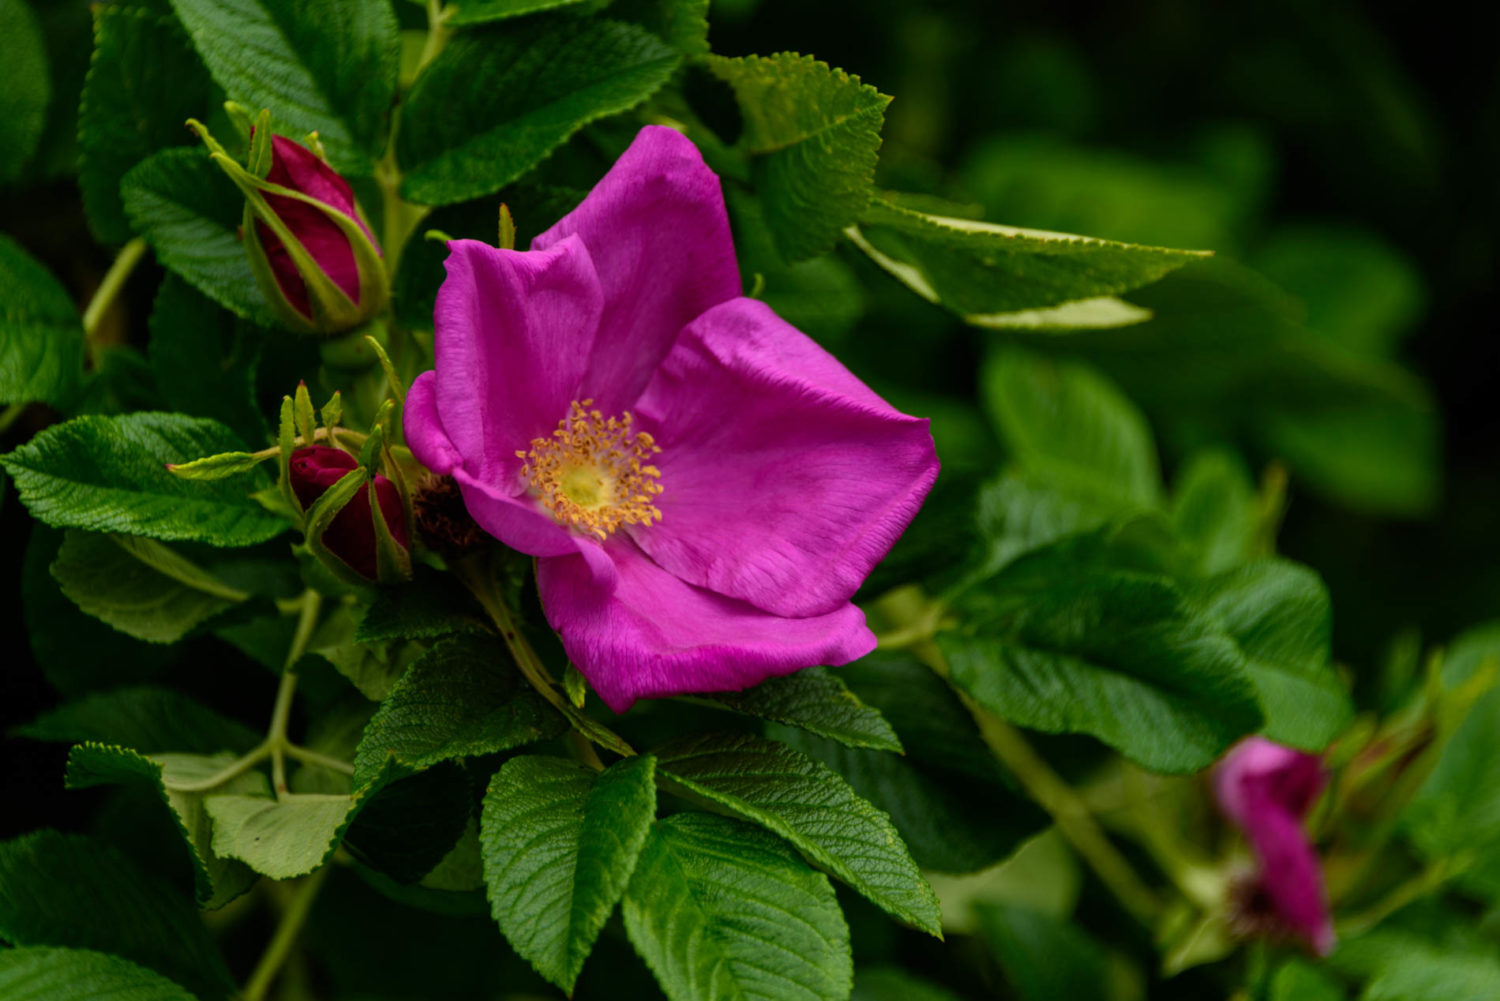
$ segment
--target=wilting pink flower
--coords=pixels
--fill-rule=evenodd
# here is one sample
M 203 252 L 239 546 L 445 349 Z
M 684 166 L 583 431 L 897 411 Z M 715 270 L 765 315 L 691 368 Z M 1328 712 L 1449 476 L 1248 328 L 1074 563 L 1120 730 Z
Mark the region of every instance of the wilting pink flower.
M 378 572 L 375 527 L 366 485 L 330 522 L 322 537 L 324 547 L 364 577 L 374 580 Z M 293 491 L 304 509 L 308 508 L 347 473 L 358 465 L 356 458 L 340 449 L 326 446 L 314 446 L 295 450 L 290 457 L 289 478 Z M 385 521 L 393 539 L 404 548 L 409 548 L 409 537 L 400 495 L 395 485 L 384 476 L 376 474 L 373 486 Z
M 1252 892 L 1253 899 L 1267 907 L 1278 930 L 1306 941 L 1319 955 L 1331 952 L 1335 939 L 1318 857 L 1305 832 L 1303 820 L 1327 782 L 1320 758 L 1253 736 L 1234 747 L 1217 767 L 1214 777 L 1216 796 L 1223 812 L 1244 832 L 1258 864 Z
M 534 241 L 529 252 L 498 250 L 477 241 L 453 241 L 436 307 L 436 369 L 415 381 L 404 409 L 406 438 L 419 461 L 457 481 L 470 513 L 484 529 L 515 549 L 537 556 L 540 600 L 570 657 L 610 707 L 622 712 L 640 697 L 739 689 L 810 665 L 846 663 L 871 651 L 875 640 L 850 598 L 909 523 L 936 477 L 938 465 L 926 421 L 896 412 L 827 353 L 760 302 L 743 296 L 720 186 L 690 141 L 671 129 L 648 126 L 579 207 Z

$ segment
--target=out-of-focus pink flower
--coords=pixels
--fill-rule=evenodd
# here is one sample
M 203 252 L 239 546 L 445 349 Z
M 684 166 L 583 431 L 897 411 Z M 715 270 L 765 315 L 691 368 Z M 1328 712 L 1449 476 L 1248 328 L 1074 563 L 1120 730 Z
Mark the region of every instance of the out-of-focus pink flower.
M 744 297 L 719 183 L 690 141 L 671 129 L 648 126 L 580 206 L 519 253 L 472 241 L 453 241 L 435 312 L 436 369 L 415 381 L 405 407 L 405 435 L 416 457 L 435 472 L 453 476 L 476 523 L 514 549 L 539 557 L 538 582 L 544 610 L 574 662 L 610 707 L 622 712 L 638 698 L 737 689 L 814 664 L 842 664 L 870 652 L 875 640 L 850 598 L 915 515 L 939 469 L 927 422 L 895 411 L 826 352 L 760 302 Z
M 1260 737 L 1252 737 L 1235 746 L 1217 766 L 1214 776 L 1215 791 L 1222 811 L 1244 832 L 1257 862 L 1253 896 L 1265 904 L 1281 930 L 1308 943 L 1320 955 L 1331 953 L 1335 940 L 1319 859 L 1305 832 L 1304 819 L 1326 783 L 1326 775 L 1319 757 L 1279 745 Z
M 368 484 L 332 519 L 322 537 L 322 546 L 367 579 L 374 580 L 378 575 L 377 544 Z M 346 474 L 359 465 L 355 457 L 340 449 L 326 446 L 313 446 L 295 450 L 290 457 L 289 476 L 292 489 L 305 510 Z M 400 495 L 396 485 L 382 475 L 376 474 L 373 486 L 384 518 L 394 540 L 404 548 L 409 548 L 409 537 Z

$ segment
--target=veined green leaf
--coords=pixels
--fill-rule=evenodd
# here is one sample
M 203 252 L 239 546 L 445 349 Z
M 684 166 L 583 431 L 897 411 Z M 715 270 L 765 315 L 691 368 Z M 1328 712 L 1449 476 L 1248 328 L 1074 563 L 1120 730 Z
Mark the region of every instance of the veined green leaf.
M 1314 752 L 1322 751 L 1347 726 L 1353 715 L 1353 704 L 1331 661 L 1331 607 L 1327 590 L 1315 573 L 1304 566 L 1280 559 L 1257 561 L 1211 578 L 1192 590 L 1192 595 L 1239 645 L 1266 717 L 1264 733 L 1271 740 Z
M 286 522 L 265 510 L 248 495 L 263 485 L 263 476 L 247 474 L 213 482 L 193 482 L 176 479 L 164 466 L 244 447 L 226 428 L 214 421 L 171 414 L 143 412 L 114 417 L 85 416 L 47 429 L 0 459 L 15 480 L 21 498 L 36 519 L 53 526 L 138 535 L 169 541 L 197 541 L 219 546 L 247 546 L 270 539 L 287 528 Z
M 1019 725 L 1050 732 L 1091 733 L 1149 769 L 1186 773 L 1205 767 L 1237 739 L 1260 728 L 1263 722 L 1254 684 L 1238 646 L 1213 617 L 1195 608 L 1168 578 L 1089 560 L 1079 542 L 1066 540 L 1016 560 L 993 577 L 969 588 L 953 605 L 959 628 L 938 636 L 955 681 L 985 708 Z
M 386 0 L 172 0 L 173 6 L 212 75 L 229 96 L 254 110 L 270 108 L 276 121 L 298 133 L 317 132 L 332 164 L 347 175 L 369 174 L 383 147 L 386 115 L 394 95 L 399 66 L 399 40 L 394 13 Z
M 277 325 L 271 308 L 258 287 L 246 252 L 237 234 L 243 216 L 243 198 L 206 153 L 195 148 L 161 150 L 129 170 L 121 181 L 121 197 L 132 227 L 150 243 L 162 265 L 241 318 L 269 327 Z
M 35 153 L 47 119 L 47 109 L 52 96 L 47 54 L 42 31 L 28 3 L 23 0 L 0 0 L 0 37 L 6 38 L 7 85 L 0 93 L 0 184 L 7 183 L 17 178 Z
M 190 117 L 205 117 L 210 107 L 211 81 L 185 33 L 174 21 L 142 8 L 100 5 L 94 8 L 94 50 L 79 110 L 78 132 L 80 148 L 79 185 L 94 233 L 104 243 L 123 243 L 131 234 L 121 201 L 120 180 L 131 167 L 160 149 L 193 141 L 182 125 Z
M 819 667 L 811 667 L 787 676 L 771 679 L 745 691 L 715 694 L 706 698 L 733 711 L 796 727 L 850 746 L 900 752 L 902 748 L 899 738 L 878 710 L 865 704 L 850 691 L 838 674 Z
M 1160 478 L 1156 452 L 1148 423 L 1138 409 L 1106 379 L 1082 364 L 1048 359 L 1010 346 L 992 352 L 982 373 L 983 398 L 1016 466 L 1066 486 L 1070 492 L 1151 508 L 1159 502 Z
M 81 949 L 26 947 L 0 952 L 0 995 L 11 1001 L 169 1001 L 199 1001 L 184 989 L 169 979 L 117 956 Z
M 459 636 L 439 641 L 407 669 L 366 727 L 355 756 L 355 780 L 363 782 L 391 763 L 400 773 L 421 770 L 441 762 L 495 753 L 559 735 L 567 724 L 534 690 L 524 684 L 499 643 L 477 637 Z
M 449 574 L 440 574 L 419 568 L 413 582 L 380 588 L 356 626 L 355 639 L 364 643 L 398 639 L 432 639 L 456 633 L 484 634 L 489 631 L 484 623 L 484 614 L 469 592 Z
M 900 737 L 906 753 L 851 748 L 789 728 L 775 727 L 770 735 L 811 756 L 843 775 L 859 795 L 888 813 L 920 867 L 946 872 L 972 872 L 999 862 L 1049 823 L 1047 816 L 1016 791 L 993 758 L 968 711 L 946 683 L 910 654 L 877 652 L 839 670 L 839 675 L 862 700 L 880 709 Z
M 233 988 L 229 973 L 195 910 L 166 883 L 149 876 L 111 846 L 82 836 L 41 831 L 0 844 L 0 938 L 16 946 L 55 946 L 106 951 L 172 976 L 205 999 L 223 997 Z
M 266 331 L 224 312 L 211 300 L 174 275 L 169 275 L 158 290 L 150 322 L 149 360 L 159 388 L 170 407 L 186 414 L 220 420 L 254 448 L 268 442 L 268 426 L 255 400 L 255 373 Z
M 1172 529 L 1197 555 L 1197 570 L 1207 574 L 1221 573 L 1247 562 L 1265 542 L 1264 517 L 1248 472 L 1238 457 L 1227 451 L 1212 450 L 1199 453 L 1191 458 L 1175 480 L 1171 506 Z
M 852 971 L 847 927 L 827 877 L 810 869 L 776 839 L 742 823 L 710 814 L 679 813 L 653 825 L 622 902 L 626 932 L 671 1001 L 699 1001 L 706 998 L 732 998 L 743 1001 L 844 1001 L 850 994 Z
M 73 749 L 68 759 L 67 782 L 68 788 L 84 788 L 104 784 L 143 783 L 157 790 L 187 846 L 193 868 L 195 893 L 199 906 L 209 909 L 220 908 L 247 890 L 255 880 L 255 873 L 240 861 L 220 856 L 213 850 L 211 821 L 204 805 L 205 792 L 184 792 L 177 787 L 206 782 L 223 773 L 236 757 L 234 753 L 196 754 L 157 752 L 148 755 L 122 746 L 110 746 L 99 743 L 85 743 Z M 212 790 L 215 794 L 266 795 L 271 789 L 263 773 L 252 771 L 232 777 Z
M 170 751 L 209 754 L 226 750 L 244 752 L 258 743 L 259 735 L 249 728 L 210 709 L 174 688 L 140 685 L 92 693 L 48 711 L 32 721 L 16 728 L 12 733 L 32 739 L 68 743 L 94 742 L 117 745 L 147 752 Z
M 95 534 L 69 530 L 51 570 L 66 595 L 85 612 L 138 639 L 161 643 L 175 643 L 204 621 L 248 599 L 251 595 L 228 585 L 159 542 L 130 536 Z
M 458 36 L 418 79 L 403 107 L 397 150 L 404 176 L 402 195 L 421 204 L 442 205 L 490 194 L 523 175 L 588 122 L 629 109 L 662 87 L 679 62 L 678 55 L 641 27 L 608 20 L 537 19 L 497 32 L 484 31 Z
M 708 57 L 708 68 L 734 90 L 745 124 L 738 146 L 751 154 L 755 186 L 765 209 L 765 219 L 782 254 L 790 261 L 814 257 L 832 248 L 840 233 L 864 212 L 870 200 L 884 112 L 891 98 L 851 76 L 809 56 L 781 53 L 767 57 Z
M 876 198 L 847 234 L 874 262 L 924 298 L 986 326 L 990 315 L 1048 308 L 1121 294 L 1151 283 L 1207 253 L 1145 246 L 922 213 Z
M 7 290 L 0 308 L 0 400 L 12 403 L 40 401 L 59 405 L 75 393 L 82 376 L 84 337 L 78 313 L 69 295 L 48 270 L 8 237 L 0 235 L 0 286 Z
M 655 815 L 654 759 L 649 756 L 624 759 L 599 774 L 555 757 L 525 756 L 511 759 L 495 775 L 486 794 L 481 826 L 482 858 L 494 918 L 511 945 L 547 979 L 569 994 L 610 912 L 625 891 Z
M 940 937 L 940 916 L 936 897 L 921 876 L 888 815 L 864 800 L 835 772 L 781 743 L 750 735 L 711 734 L 673 742 L 658 752 L 660 773 L 689 790 L 762 825 L 785 838 L 807 856 L 896 917 Z
M 353 817 L 358 800 L 352 795 L 326 794 L 304 794 L 278 799 L 265 795 L 217 794 L 205 797 L 204 805 L 213 823 L 212 849 L 217 856 L 239 859 L 254 870 L 279 881 L 306 875 L 321 867 L 336 848 Z

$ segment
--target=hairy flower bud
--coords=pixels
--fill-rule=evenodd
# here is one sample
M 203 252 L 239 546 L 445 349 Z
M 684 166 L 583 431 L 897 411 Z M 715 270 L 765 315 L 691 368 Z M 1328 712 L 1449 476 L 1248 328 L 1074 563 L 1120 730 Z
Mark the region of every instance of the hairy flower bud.
M 376 532 L 367 486 L 338 512 L 322 536 L 322 546 L 367 579 L 374 580 L 378 573 Z M 310 508 L 319 497 L 359 464 L 355 457 L 339 449 L 325 446 L 300 448 L 292 453 L 289 469 L 290 484 L 298 500 L 304 508 Z M 410 542 L 400 495 L 395 485 L 385 477 L 377 474 L 373 484 L 382 515 L 392 536 L 401 547 L 409 549 Z
M 253 133 L 249 169 L 230 156 L 199 123 L 190 122 L 209 148 L 214 160 L 247 196 L 241 235 L 257 282 L 276 314 L 289 328 L 303 332 L 330 334 L 346 331 L 379 313 L 389 300 L 389 281 L 379 248 L 357 204 L 348 182 L 311 150 L 287 138 L 270 134 L 265 115 Z

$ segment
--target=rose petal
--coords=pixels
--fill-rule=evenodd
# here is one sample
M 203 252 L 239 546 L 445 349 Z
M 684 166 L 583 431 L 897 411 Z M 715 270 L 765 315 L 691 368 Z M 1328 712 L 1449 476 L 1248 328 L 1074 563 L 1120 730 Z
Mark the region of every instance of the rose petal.
M 443 429 L 466 470 L 476 481 L 486 483 L 509 497 L 523 492 L 517 451 L 525 449 L 534 438 L 550 436 L 576 397 L 602 309 L 601 289 L 587 250 L 578 239 L 567 239 L 547 251 L 519 252 L 497 249 L 475 240 L 450 241 L 446 279 L 439 291 L 435 311 L 436 401 Z
M 616 415 L 633 404 L 681 329 L 705 310 L 741 293 L 741 283 L 719 181 L 691 142 L 673 129 L 648 125 L 579 206 L 532 242 L 533 250 L 545 250 L 576 234 L 587 246 L 604 293 L 605 306 L 583 387 L 603 412 Z
M 492 485 L 476 479 L 463 468 L 457 468 L 451 473 L 459 486 L 467 510 L 476 523 L 488 533 L 512 548 L 532 556 L 558 556 L 577 552 L 580 539 L 537 508 L 529 495 L 512 496 Z
M 664 518 L 648 527 L 632 526 L 629 533 L 657 563 L 682 579 L 781 615 L 804 616 L 829 613 L 846 603 L 908 525 L 937 477 L 938 464 L 927 421 L 897 413 L 813 342 L 757 301 L 739 298 L 710 311 L 686 328 L 634 410 L 663 450 L 656 458 L 663 493 L 655 501 Z
M 436 392 L 437 380 L 436 373 L 430 370 L 420 374 L 409 389 L 403 411 L 403 431 L 408 446 L 417 460 L 438 475 L 447 475 L 462 464 L 463 458 L 447 435 L 438 412 Z
M 613 711 L 625 712 L 636 699 L 699 692 L 736 690 L 816 664 L 839 665 L 866 655 L 876 644 L 860 610 L 848 603 L 822 616 L 791 619 L 768 614 L 745 603 L 690 586 L 656 565 L 625 537 L 615 536 L 603 547 L 616 571 L 614 583 L 591 572 L 591 562 L 582 555 L 539 560 L 538 586 L 546 618 L 559 633 L 569 657 Z

